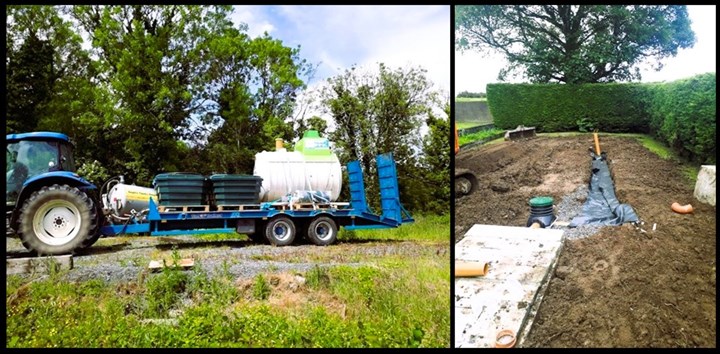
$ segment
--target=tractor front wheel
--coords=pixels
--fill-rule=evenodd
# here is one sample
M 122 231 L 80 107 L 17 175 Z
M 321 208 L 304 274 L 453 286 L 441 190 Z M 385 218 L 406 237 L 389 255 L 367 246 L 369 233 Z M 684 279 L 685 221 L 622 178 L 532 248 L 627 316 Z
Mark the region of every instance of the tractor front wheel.
M 93 237 L 97 232 L 97 213 L 93 201 L 83 192 L 76 188 L 65 185 L 55 185 L 44 187 L 34 192 L 24 203 L 20 213 L 19 234 L 23 244 L 27 249 L 40 255 L 51 255 L 71 253 L 77 249 L 94 242 Z

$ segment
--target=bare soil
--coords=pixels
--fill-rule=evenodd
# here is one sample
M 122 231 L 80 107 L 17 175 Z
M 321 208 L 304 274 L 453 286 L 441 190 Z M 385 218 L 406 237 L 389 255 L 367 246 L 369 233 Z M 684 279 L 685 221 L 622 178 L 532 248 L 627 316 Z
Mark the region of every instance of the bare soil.
M 631 224 L 602 228 L 593 236 L 572 240 L 567 239 L 531 330 L 524 343 L 524 347 L 716 347 L 716 208 L 699 202 L 693 198 L 693 183 L 682 172 L 681 163 L 671 159 L 663 159 L 648 150 L 633 138 L 600 135 L 601 149 L 607 152 L 619 202 L 630 204 L 644 223 L 642 232 Z M 488 145 L 462 152 L 456 156 L 456 167 L 470 169 L 478 176 L 481 185 L 473 194 L 455 200 L 455 235 L 457 242 L 474 223 L 525 227 L 529 216 L 528 199 L 541 195 L 552 196 L 556 202 L 582 185 L 589 183 L 591 161 L 588 149 L 593 147 L 592 135 L 554 138 L 540 137 L 529 140 Z M 684 215 L 675 213 L 669 208 L 673 202 L 693 205 L 695 213 Z

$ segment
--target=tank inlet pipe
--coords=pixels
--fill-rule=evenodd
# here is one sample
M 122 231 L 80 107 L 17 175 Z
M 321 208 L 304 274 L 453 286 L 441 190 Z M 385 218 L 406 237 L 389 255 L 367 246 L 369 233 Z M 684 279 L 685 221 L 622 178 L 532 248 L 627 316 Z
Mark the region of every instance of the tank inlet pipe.
M 455 268 L 454 273 L 455 277 L 471 277 L 482 276 L 486 275 L 489 269 L 489 263 L 485 262 L 469 262 L 455 261 Z
M 688 214 L 693 212 L 693 208 L 691 204 L 684 205 L 680 205 L 680 204 L 676 202 L 671 205 L 671 209 L 675 212 L 681 214 Z
M 596 153 L 599 157 L 601 154 L 601 153 L 598 136 L 597 130 L 595 133 L 594 131 L 594 140 Z

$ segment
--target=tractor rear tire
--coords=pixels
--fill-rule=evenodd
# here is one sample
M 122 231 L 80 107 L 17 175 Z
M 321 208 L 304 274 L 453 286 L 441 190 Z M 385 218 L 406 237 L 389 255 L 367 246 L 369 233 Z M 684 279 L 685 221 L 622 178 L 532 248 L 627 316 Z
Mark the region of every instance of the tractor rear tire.
M 81 248 L 84 249 L 88 248 L 95 244 L 101 236 L 100 230 L 101 222 L 100 216 L 103 215 L 101 210 L 97 207 L 96 213 L 98 217 L 95 229 L 90 231 L 88 238 L 82 243 Z M 93 204 L 92 198 L 88 198 Z
M 20 213 L 19 234 L 23 244 L 29 251 L 42 255 L 70 254 L 91 240 L 93 235 L 97 233 L 98 221 L 96 208 L 91 198 L 77 188 L 56 184 L 49 187 L 43 187 L 39 190 L 32 193 L 24 203 Z

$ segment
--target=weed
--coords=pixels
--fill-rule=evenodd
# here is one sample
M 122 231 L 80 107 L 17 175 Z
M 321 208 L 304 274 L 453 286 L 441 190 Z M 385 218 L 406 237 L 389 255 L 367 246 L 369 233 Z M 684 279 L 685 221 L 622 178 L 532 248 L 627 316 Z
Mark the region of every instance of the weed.
M 147 288 L 144 299 L 147 305 L 145 315 L 149 318 L 156 318 L 165 317 L 170 309 L 174 306 L 179 299 L 181 294 L 185 291 L 188 280 L 188 276 L 183 272 L 176 268 L 165 267 L 162 272 L 148 279 L 146 286 Z
M 255 279 L 253 286 L 253 297 L 258 300 L 265 300 L 269 298 L 271 291 L 270 285 L 262 274 L 258 274 Z
M 254 260 L 266 261 L 270 261 L 274 259 L 273 258 L 271 255 L 263 254 L 255 254 L 257 255 L 252 255 L 250 258 Z
M 316 289 L 324 288 L 328 288 L 330 284 L 330 280 L 327 269 L 319 267 L 317 264 L 311 270 L 307 272 L 305 276 L 306 280 L 306 284 L 310 287 Z

